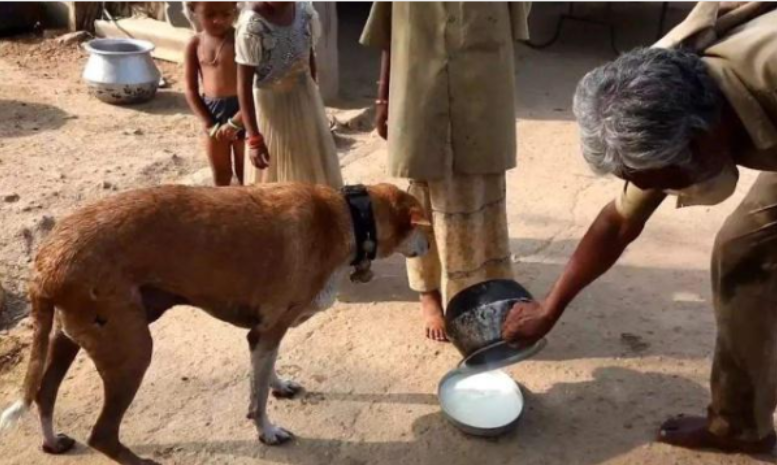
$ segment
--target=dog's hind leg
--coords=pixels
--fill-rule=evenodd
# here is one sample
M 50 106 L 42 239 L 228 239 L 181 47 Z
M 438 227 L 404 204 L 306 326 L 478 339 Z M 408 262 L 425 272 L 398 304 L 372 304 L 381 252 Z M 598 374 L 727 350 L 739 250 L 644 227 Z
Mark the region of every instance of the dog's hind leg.
M 139 388 L 152 357 L 152 340 L 145 313 L 142 308 L 124 304 L 119 307 L 110 308 L 100 326 L 92 329 L 90 344 L 83 345 L 93 360 L 104 384 L 104 402 L 101 412 L 89 438 L 89 445 L 122 465 L 152 464 L 157 462 L 142 459 L 120 442 L 119 431 L 123 416 L 133 400 Z
M 269 420 L 266 406 L 270 389 L 270 384 L 275 372 L 274 366 L 276 361 L 280 341 L 285 333 L 286 329 L 278 330 L 272 330 L 260 333 L 257 329 L 252 329 L 249 333 L 248 337 L 251 354 L 252 370 L 249 413 L 248 417 L 253 420 L 259 434 L 260 441 L 268 445 L 277 445 L 289 441 L 294 436 L 288 431 L 275 425 Z
M 57 330 L 54 334 L 50 343 L 46 366 L 40 388 L 35 399 L 38 409 L 44 439 L 42 450 L 47 453 L 54 454 L 61 454 L 71 449 L 75 443 L 73 439 L 63 434 L 54 434 L 53 417 L 55 402 L 60 385 L 77 354 L 80 347 L 64 334 L 61 330 Z

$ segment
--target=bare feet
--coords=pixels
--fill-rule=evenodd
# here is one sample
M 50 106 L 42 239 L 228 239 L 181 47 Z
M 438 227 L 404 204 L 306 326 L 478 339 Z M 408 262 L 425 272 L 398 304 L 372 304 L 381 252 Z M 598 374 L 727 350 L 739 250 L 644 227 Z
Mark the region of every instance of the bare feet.
M 426 337 L 439 342 L 447 342 L 448 340 L 445 331 L 445 325 L 444 314 L 441 301 L 442 300 L 439 291 L 431 291 L 433 292 L 421 293 L 420 298 L 422 313 L 424 321 Z
M 777 441 L 777 437 L 774 433 L 756 442 L 750 442 L 728 437 L 716 435 L 710 432 L 707 426 L 708 422 L 706 418 L 694 416 L 680 416 L 668 420 L 662 424 L 659 434 L 658 441 L 680 447 L 692 449 L 711 449 L 726 452 L 739 452 L 749 454 L 761 454 L 771 452 Z

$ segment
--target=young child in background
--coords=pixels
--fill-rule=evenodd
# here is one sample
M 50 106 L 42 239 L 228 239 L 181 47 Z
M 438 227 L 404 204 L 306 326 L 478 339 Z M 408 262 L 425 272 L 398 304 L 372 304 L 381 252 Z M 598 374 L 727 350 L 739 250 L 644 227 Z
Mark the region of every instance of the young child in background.
M 186 7 L 203 30 L 193 37 L 187 46 L 185 57 L 186 99 L 191 109 L 202 121 L 204 143 L 212 170 L 215 186 L 230 186 L 234 174 L 241 185 L 243 181 L 244 140 L 245 136 L 237 93 L 237 66 L 235 60 L 235 32 L 233 25 L 237 15 L 237 2 L 186 2 Z
M 238 92 L 246 126 L 249 163 L 246 167 L 246 184 L 261 182 L 286 182 L 293 181 L 327 185 L 337 188 L 342 187 L 342 179 L 335 145 L 315 78 L 316 73 L 315 60 L 312 49 L 320 28 L 312 4 L 305 2 L 255 2 L 247 4 L 238 21 L 236 37 L 236 59 L 238 63 Z

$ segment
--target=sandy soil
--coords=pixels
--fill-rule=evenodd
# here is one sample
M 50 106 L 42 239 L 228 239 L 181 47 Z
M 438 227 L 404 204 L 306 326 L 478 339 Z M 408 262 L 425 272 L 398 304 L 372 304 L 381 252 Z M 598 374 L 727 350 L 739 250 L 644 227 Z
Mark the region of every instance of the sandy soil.
M 144 383 L 122 426 L 123 441 L 140 453 L 169 464 L 253 463 L 312 464 L 602 464 L 744 464 L 776 461 L 773 457 L 728 456 L 684 451 L 652 443 L 657 425 L 670 414 L 702 412 L 709 398 L 707 380 L 715 331 L 708 282 L 708 259 L 714 233 L 753 180 L 753 173 L 745 173 L 735 197 L 718 208 L 677 211 L 665 204 L 642 237 L 614 270 L 578 298 L 540 356 L 508 370 L 526 389 L 528 409 L 517 430 L 499 439 L 485 440 L 465 436 L 444 421 L 434 396 L 438 380 L 460 359 L 454 348 L 424 340 L 415 296 L 407 290 L 403 262 L 396 257 L 376 265 L 377 278 L 368 285 L 347 288 L 340 303 L 289 334 L 282 347 L 278 365 L 281 373 L 300 381 L 308 389 L 299 400 L 269 401 L 273 420 L 297 434 L 297 441 L 278 449 L 262 446 L 246 417 L 249 361 L 245 334 L 192 308 L 177 308 L 153 326 L 156 353 Z M 0 279 L 8 294 L 0 335 L 0 406 L 13 400 L 25 366 L 29 336 L 23 292 L 29 262 L 41 239 L 62 216 L 86 203 L 122 190 L 168 182 L 201 182 L 209 177 L 196 136 L 197 124 L 186 108 L 180 85 L 181 71 L 177 65 L 159 65 L 173 85 L 148 104 L 124 108 L 105 105 L 86 96 L 79 77 L 85 58 L 78 50 L 35 40 L 0 41 Z M 601 29 L 570 25 L 558 45 L 542 51 L 518 48 L 519 168 L 509 173 L 509 213 L 516 278 L 541 296 L 548 288 L 599 208 L 614 196 L 619 183 L 591 175 L 579 154 L 569 101 L 576 82 L 586 70 L 612 57 Z M 40 453 L 37 421 L 30 415 L 15 432 L 0 438 L 0 464 L 103 464 L 109 461 L 82 444 L 98 412 L 102 387 L 90 361 L 81 354 L 65 380 L 58 402 L 56 425 L 80 441 L 73 454 L 53 458 Z M 360 127 L 362 107 L 371 100 L 377 63 L 374 55 L 353 45 L 357 31 L 348 29 L 342 36 L 343 100 L 331 115 Z M 337 137 L 347 182 L 385 181 L 385 146 L 375 135 L 341 126 Z M 627 26 L 658 14 L 658 6 L 642 6 L 624 17 Z M 652 24 L 641 29 L 627 27 L 623 46 L 650 37 Z M 540 29 L 553 24 L 555 6 L 539 9 Z

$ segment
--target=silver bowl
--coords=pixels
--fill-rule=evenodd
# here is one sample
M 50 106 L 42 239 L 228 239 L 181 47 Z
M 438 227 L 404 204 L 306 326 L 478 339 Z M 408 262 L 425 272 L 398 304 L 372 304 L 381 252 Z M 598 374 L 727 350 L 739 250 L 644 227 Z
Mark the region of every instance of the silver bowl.
M 507 433 L 517 426 L 524 410 L 525 401 L 519 384 L 512 379 L 507 373 L 500 371 L 493 371 L 491 374 L 496 376 L 499 383 L 503 385 L 507 384 L 512 390 L 512 394 L 521 406 L 512 418 L 499 425 L 491 426 L 481 426 L 468 423 L 456 413 L 456 406 L 451 399 L 447 399 L 444 392 L 447 384 L 447 387 L 464 377 L 473 376 L 465 367 L 460 367 L 451 371 L 444 376 L 439 383 L 437 393 L 442 413 L 447 420 L 460 430 L 467 434 L 485 437 L 494 437 Z

